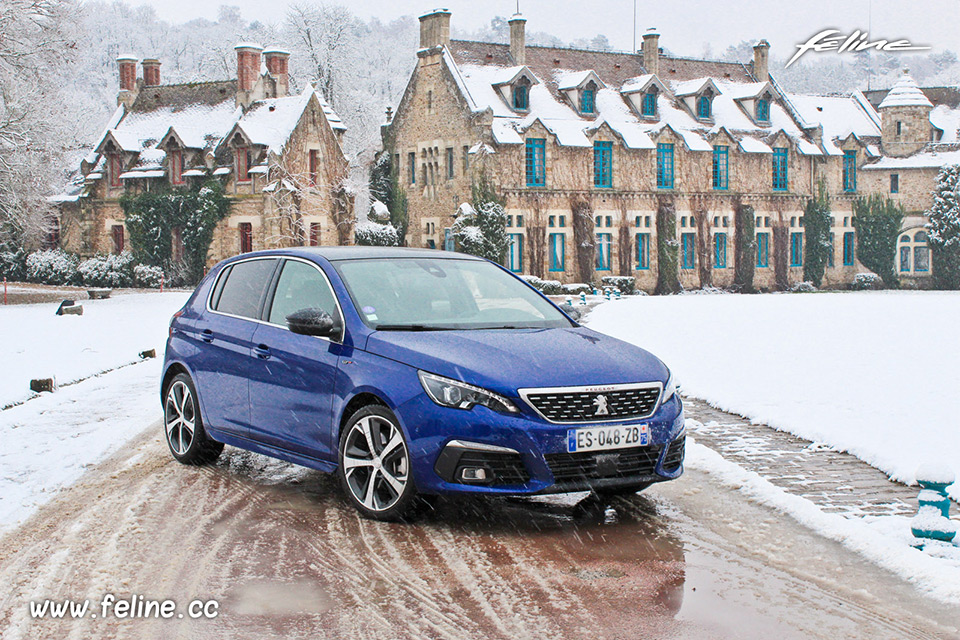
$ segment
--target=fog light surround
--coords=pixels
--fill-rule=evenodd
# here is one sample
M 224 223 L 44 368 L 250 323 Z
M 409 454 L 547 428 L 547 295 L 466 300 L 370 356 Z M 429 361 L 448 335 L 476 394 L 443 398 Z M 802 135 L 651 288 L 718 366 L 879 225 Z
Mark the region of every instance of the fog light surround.
M 460 467 L 457 474 L 459 481 L 466 483 L 485 483 L 493 479 L 493 474 L 487 469 L 483 467 Z

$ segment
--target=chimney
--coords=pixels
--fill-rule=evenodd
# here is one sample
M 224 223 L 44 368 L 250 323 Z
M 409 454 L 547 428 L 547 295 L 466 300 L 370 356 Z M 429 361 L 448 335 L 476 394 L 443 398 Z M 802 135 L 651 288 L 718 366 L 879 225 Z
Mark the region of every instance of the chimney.
M 643 65 L 648 74 L 659 75 L 659 39 L 660 35 L 655 28 L 649 28 L 642 37 L 643 39 L 642 49 L 643 53 Z
M 516 65 L 525 65 L 525 26 L 526 20 L 521 14 L 517 13 L 508 21 L 510 28 L 510 53 Z
M 285 97 L 289 95 L 289 83 L 288 64 L 290 52 L 279 48 L 271 47 L 263 51 L 266 66 L 268 73 L 272 76 L 276 83 L 276 97 Z
M 761 39 L 753 48 L 754 52 L 753 73 L 759 82 L 766 82 L 770 80 L 769 71 L 769 54 L 770 44 L 766 39 Z
M 440 46 L 449 46 L 450 42 L 450 26 L 451 12 L 446 9 L 437 9 L 419 17 L 420 25 L 420 49 L 429 49 Z
M 237 54 L 237 69 L 238 91 L 248 93 L 253 90 L 260 73 L 260 63 L 262 48 L 259 44 L 241 42 L 234 47 Z
M 125 104 L 129 109 L 138 94 L 137 77 L 137 68 L 138 58 L 131 55 L 122 55 L 117 58 L 119 73 L 119 83 L 118 104 Z
M 154 87 L 160 85 L 160 68 L 161 64 L 160 60 L 153 58 L 148 59 L 144 59 L 141 63 L 143 70 L 144 87 Z

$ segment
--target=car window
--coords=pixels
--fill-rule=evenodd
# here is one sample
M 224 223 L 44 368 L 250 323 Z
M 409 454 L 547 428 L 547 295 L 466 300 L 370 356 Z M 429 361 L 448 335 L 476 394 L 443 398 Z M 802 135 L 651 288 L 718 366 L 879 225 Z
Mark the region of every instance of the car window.
M 222 286 L 215 308 L 219 312 L 254 319 L 259 317 L 260 301 L 272 275 L 276 264 L 276 259 L 262 259 L 245 261 L 234 264 L 224 276 L 226 281 Z
M 303 309 L 321 309 L 335 318 L 339 318 L 335 297 L 326 279 L 317 268 L 309 264 L 294 260 L 287 260 L 284 265 L 276 289 L 268 317 L 270 324 L 286 325 L 287 316 Z

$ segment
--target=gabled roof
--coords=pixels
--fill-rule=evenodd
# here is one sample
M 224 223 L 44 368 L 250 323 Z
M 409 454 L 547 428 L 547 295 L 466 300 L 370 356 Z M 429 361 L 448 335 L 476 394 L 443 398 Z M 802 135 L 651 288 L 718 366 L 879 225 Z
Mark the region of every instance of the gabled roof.
M 646 74 L 638 77 L 627 79 L 621 86 L 620 92 L 625 95 L 641 92 L 646 93 L 651 85 L 656 86 L 660 92 L 668 92 L 667 87 L 653 74 Z
M 810 95 L 789 93 L 786 97 L 805 123 L 810 126 L 818 126 L 822 128 L 822 146 L 828 155 L 843 155 L 839 144 L 853 134 L 879 155 L 879 139 L 881 134 L 879 117 L 868 102 L 855 95 Z
M 707 77 L 681 82 L 674 84 L 674 94 L 678 97 L 686 97 L 695 95 L 699 95 L 707 90 L 708 88 L 712 90 L 714 94 L 719 93 L 719 91 L 712 79 Z
M 594 70 L 590 70 L 571 72 L 564 70 L 559 70 L 555 72 L 555 80 L 559 91 L 568 91 L 580 88 L 588 84 L 591 79 L 601 88 L 605 86 L 603 82 Z
M 298 96 L 293 96 L 261 100 L 253 103 L 247 111 L 240 116 L 226 135 L 222 137 L 221 145 L 232 137 L 238 131 L 252 144 L 266 147 L 272 153 L 280 154 L 311 100 L 316 98 L 317 94 L 313 86 L 309 86 Z

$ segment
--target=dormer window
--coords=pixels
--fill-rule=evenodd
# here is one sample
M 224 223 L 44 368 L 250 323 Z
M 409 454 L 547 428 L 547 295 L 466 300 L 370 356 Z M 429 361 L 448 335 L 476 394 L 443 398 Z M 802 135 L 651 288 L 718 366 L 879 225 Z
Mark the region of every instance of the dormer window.
M 513 106 L 515 110 L 525 111 L 529 109 L 529 97 L 530 81 L 525 77 L 521 77 L 514 86 L 513 91 Z
M 647 117 L 652 117 L 656 115 L 657 107 L 657 90 L 654 86 L 651 90 L 644 94 L 642 100 L 641 115 Z
M 770 102 L 768 96 L 763 96 L 757 100 L 755 110 L 755 117 L 758 122 L 769 122 L 770 118 Z
M 110 185 L 112 187 L 120 187 L 121 185 L 120 175 L 122 172 L 122 155 L 118 152 L 112 152 L 108 154 L 108 169 Z
M 595 100 L 597 85 L 592 81 L 581 90 L 580 101 L 580 112 L 586 114 L 593 114 L 596 110 Z
M 698 119 L 710 119 L 712 116 L 712 94 L 708 93 L 697 98 L 696 106 L 697 105 L 696 111 Z
M 250 148 L 241 146 L 236 148 L 237 168 L 237 181 L 243 183 L 250 181 L 250 174 L 249 172 L 252 159 Z

